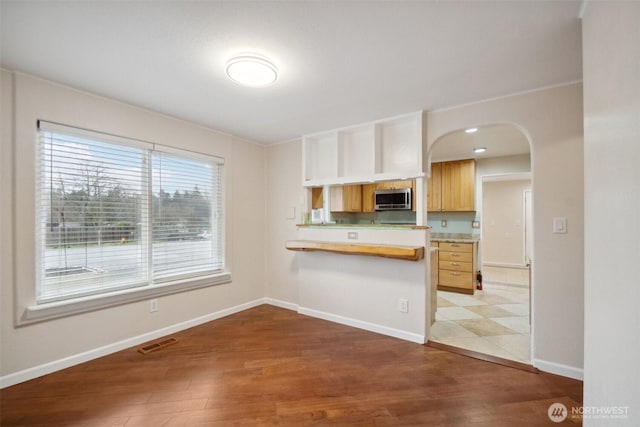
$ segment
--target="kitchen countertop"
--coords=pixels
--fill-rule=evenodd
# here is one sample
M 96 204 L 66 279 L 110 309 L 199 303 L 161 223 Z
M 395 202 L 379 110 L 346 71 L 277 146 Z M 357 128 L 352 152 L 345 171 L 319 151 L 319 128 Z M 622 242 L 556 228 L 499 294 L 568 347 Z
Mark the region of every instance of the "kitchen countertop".
M 298 227 L 321 228 L 345 229 L 350 228 L 370 229 L 383 230 L 401 230 L 424 229 L 428 229 L 432 227 L 428 226 L 419 226 L 411 224 L 378 224 L 380 223 L 372 224 L 355 224 L 333 223 L 327 223 L 323 224 L 297 224 Z
M 480 241 L 480 236 L 476 234 L 454 233 L 431 233 L 431 241 L 441 242 L 460 243 L 472 243 Z

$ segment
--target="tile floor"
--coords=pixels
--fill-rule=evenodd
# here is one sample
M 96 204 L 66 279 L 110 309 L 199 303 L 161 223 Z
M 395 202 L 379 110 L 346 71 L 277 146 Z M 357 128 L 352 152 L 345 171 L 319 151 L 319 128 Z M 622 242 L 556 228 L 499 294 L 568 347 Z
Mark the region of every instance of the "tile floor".
M 485 282 L 482 291 L 477 290 L 474 296 L 442 291 L 438 291 L 438 306 L 436 314 L 436 322 L 432 325 L 431 340 L 446 344 L 525 363 L 530 364 L 529 288 L 522 285 L 511 285 Z

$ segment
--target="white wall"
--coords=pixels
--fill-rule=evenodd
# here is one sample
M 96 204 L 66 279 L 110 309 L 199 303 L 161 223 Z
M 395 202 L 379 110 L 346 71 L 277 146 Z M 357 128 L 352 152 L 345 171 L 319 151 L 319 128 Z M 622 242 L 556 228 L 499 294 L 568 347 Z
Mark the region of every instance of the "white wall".
M 25 75 L 2 71 L 1 78 L 2 99 L 1 172 L 2 183 L 0 221 L 2 239 L 0 245 L 2 252 L 1 293 L 2 377 L 32 374 L 67 365 L 95 353 L 97 348 L 104 352 L 117 343 L 224 312 L 247 303 L 260 302 L 264 295 L 265 151 L 263 147 L 219 132 L 112 100 L 82 92 Z M 25 309 L 16 302 L 17 293 L 34 286 L 34 265 L 32 256 L 34 249 L 34 150 L 37 118 L 225 157 L 227 211 L 226 241 L 228 266 L 232 273 L 232 283 L 161 297 L 158 312 L 150 314 L 146 300 L 20 327 L 14 325 Z
M 300 220 L 300 213 L 306 209 L 306 195 L 302 185 L 302 147 L 301 140 L 297 140 L 267 147 L 266 183 L 267 191 L 267 201 L 266 222 L 268 226 L 265 243 L 266 269 L 266 296 L 281 302 L 290 303 L 292 308 L 299 305 L 297 267 L 295 253 L 285 249 L 286 240 L 294 240 L 298 237 L 296 225 Z M 288 218 L 291 208 L 295 210 L 293 218 Z
M 613 406 L 629 406 L 627 419 L 585 419 L 584 425 L 613 426 L 640 426 L 640 311 L 637 306 L 640 299 L 640 224 L 638 220 L 640 207 L 640 2 L 589 2 L 583 21 L 585 152 L 585 363 L 584 406 L 608 407 Z
M 448 132 L 485 124 L 508 123 L 519 126 L 530 139 L 534 204 L 534 242 L 533 287 L 533 363 L 541 369 L 575 377 L 582 376 L 583 358 L 583 204 L 582 84 L 572 84 L 429 113 L 427 117 L 428 146 Z M 551 234 L 552 217 L 568 217 L 569 234 Z

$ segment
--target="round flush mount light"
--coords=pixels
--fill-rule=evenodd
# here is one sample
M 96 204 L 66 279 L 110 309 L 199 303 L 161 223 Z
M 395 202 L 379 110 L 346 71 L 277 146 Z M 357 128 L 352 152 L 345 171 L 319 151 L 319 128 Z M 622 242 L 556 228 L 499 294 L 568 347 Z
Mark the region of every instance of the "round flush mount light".
M 233 57 L 227 62 L 225 68 L 227 76 L 235 82 L 241 85 L 252 87 L 266 87 L 275 83 L 278 78 L 278 71 L 275 65 L 266 58 L 255 54 L 244 54 Z
M 482 153 L 488 150 L 487 149 L 486 147 L 478 147 L 473 149 L 474 153 Z
M 478 130 L 477 126 L 476 128 L 469 128 L 465 130 L 465 133 L 474 133 L 478 131 Z

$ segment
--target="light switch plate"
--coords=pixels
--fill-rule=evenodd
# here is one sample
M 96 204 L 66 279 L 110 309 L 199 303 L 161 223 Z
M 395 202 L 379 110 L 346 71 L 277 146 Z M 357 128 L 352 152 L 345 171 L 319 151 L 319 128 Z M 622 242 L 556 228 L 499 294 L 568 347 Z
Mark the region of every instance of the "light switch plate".
M 446 228 L 447 226 L 447 220 L 441 220 L 441 226 L 442 228 Z
M 472 228 L 473 228 L 477 229 L 480 228 L 480 222 L 476 220 L 472 221 Z
M 556 234 L 566 234 L 567 232 L 567 218 L 565 217 L 554 217 L 553 220 L 553 233 Z
M 289 207 L 287 211 L 287 219 L 290 220 L 295 219 L 296 217 L 296 208 L 294 207 Z

